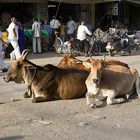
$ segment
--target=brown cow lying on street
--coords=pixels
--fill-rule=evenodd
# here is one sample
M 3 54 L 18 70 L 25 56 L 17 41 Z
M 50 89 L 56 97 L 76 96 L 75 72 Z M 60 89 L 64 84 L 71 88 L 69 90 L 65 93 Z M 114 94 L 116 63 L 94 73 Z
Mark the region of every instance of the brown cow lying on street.
M 80 60 L 76 58 L 71 54 L 67 54 L 69 55 L 65 55 L 62 59 L 57 66 L 60 67 L 72 67 L 86 70 L 90 72 L 90 69 L 84 66 L 83 63 L 84 62 L 91 62 L 92 60 L 93 59 L 88 59 L 85 61 Z M 117 60 L 111 60 L 113 59 L 109 60 L 104 60 L 104 66 L 112 65 L 116 64 L 117 65 L 121 65 L 127 67 L 129 67 L 128 64 L 122 62 Z
M 125 101 L 123 98 L 118 98 L 116 99 L 115 97 L 123 95 L 127 96 L 127 100 L 132 93 L 134 87 L 136 90 L 136 92 L 140 99 L 139 77 L 139 75 L 136 69 L 122 66 L 120 65 L 109 65 L 106 67 L 104 67 L 105 62 L 102 60 L 100 60 L 96 59 L 98 60 L 93 60 L 89 63 L 90 62 L 84 62 L 84 64 L 86 67 L 91 69 L 91 71 L 86 81 L 87 91 L 86 95 L 87 103 L 90 107 L 95 107 L 95 105 L 92 101 L 91 103 L 90 97 L 95 97 L 93 98 L 97 99 L 100 97 L 104 98 L 104 100 L 107 96 L 107 104 L 109 105 L 119 103 L 121 103 Z
M 90 69 L 84 66 L 83 63 L 84 61 L 80 60 L 76 58 L 71 54 L 64 56 L 57 66 L 61 68 L 72 67 L 78 69 L 76 68 L 81 69 L 88 71 L 89 73 L 90 71 Z M 105 60 L 104 65 L 108 66 L 109 65 L 114 65 L 112 64 L 121 65 L 127 67 L 129 66 L 125 63 L 121 62 L 117 60 Z M 30 97 L 31 96 L 30 93 L 26 92 L 24 95 L 24 97 Z M 91 62 L 90 58 L 89 60 L 88 58 L 85 62 Z M 29 91 L 30 91 L 29 87 L 28 90 Z
M 31 88 L 32 94 L 32 102 L 41 102 L 50 100 L 63 99 L 72 99 L 81 97 L 85 95 L 87 91 L 85 81 L 89 73 L 90 72 L 85 71 L 85 70 L 70 68 L 61 68 L 54 66 L 50 64 L 43 66 L 45 67 L 38 66 L 34 64 L 28 60 L 26 58 L 28 52 L 26 52 L 22 57 L 12 63 L 9 68 L 8 71 L 4 77 L 5 82 L 14 81 L 17 83 L 25 82 L 26 85 Z

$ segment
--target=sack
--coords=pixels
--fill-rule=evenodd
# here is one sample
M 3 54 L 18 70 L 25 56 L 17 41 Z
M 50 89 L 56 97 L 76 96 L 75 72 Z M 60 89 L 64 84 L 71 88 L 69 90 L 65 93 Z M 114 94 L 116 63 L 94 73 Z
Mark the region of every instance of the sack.
M 10 43 L 5 47 L 5 51 L 8 53 L 11 53 L 14 49 L 12 45 Z
M 13 46 L 9 43 L 8 45 L 4 47 L 5 56 L 6 58 L 10 58 L 10 53 L 14 50 Z

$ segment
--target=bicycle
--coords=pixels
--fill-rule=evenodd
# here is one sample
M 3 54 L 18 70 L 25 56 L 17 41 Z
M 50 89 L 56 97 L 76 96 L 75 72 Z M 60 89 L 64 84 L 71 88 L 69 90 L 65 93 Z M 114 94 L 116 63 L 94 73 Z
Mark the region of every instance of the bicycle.
M 53 46 L 54 47 L 56 52 L 59 53 L 61 53 L 61 48 L 62 50 L 63 43 L 60 37 L 59 36 L 59 32 L 55 32 L 55 40 Z
M 68 41 L 64 42 L 62 40 L 59 36 L 59 33 L 57 32 L 55 32 L 55 40 L 53 45 L 55 49 L 56 53 L 61 54 L 70 53 L 71 52 L 70 49 L 70 43 Z
M 88 38 L 90 45 L 91 47 L 92 45 L 91 55 L 99 55 L 101 51 L 102 42 L 99 40 L 98 41 L 96 37 L 93 33 L 91 37 L 88 37 Z

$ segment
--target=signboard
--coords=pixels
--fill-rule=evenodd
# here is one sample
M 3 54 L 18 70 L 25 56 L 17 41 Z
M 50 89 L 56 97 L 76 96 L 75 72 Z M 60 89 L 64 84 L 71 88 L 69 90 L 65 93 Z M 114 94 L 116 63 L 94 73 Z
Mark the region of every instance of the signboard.
M 118 13 L 118 3 L 111 3 L 107 5 L 107 7 L 106 11 L 108 15 L 116 15 L 117 17 Z

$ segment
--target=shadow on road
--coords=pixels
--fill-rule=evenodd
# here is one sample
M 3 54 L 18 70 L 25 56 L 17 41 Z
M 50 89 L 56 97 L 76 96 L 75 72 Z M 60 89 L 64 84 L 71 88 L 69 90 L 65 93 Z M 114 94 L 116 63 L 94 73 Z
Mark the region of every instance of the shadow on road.
M 19 140 L 25 138 L 22 136 L 9 136 L 11 137 L 6 137 L 0 138 L 0 140 Z
M 46 58 L 57 57 L 61 57 L 65 55 L 63 54 L 58 54 L 55 52 L 49 51 L 51 52 L 47 52 L 39 54 L 31 54 L 31 52 L 28 56 L 29 59 L 35 59 Z

